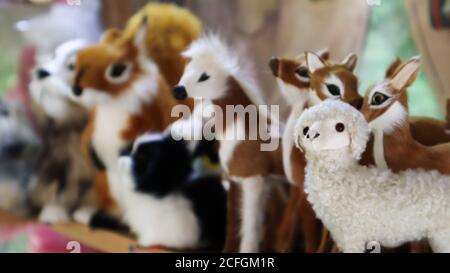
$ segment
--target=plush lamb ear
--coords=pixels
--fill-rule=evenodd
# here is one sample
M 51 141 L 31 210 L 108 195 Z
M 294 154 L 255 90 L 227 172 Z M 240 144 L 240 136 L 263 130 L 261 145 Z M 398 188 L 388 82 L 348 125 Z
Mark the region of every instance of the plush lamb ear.
M 301 145 L 301 139 L 300 141 L 301 136 L 299 135 L 297 136 L 296 137 L 295 144 L 298 150 L 299 149 L 303 154 L 304 152 L 304 151 Z
M 101 42 L 104 43 L 111 43 L 122 35 L 122 31 L 121 30 L 116 28 L 111 28 L 113 29 L 109 29 L 104 32 L 101 38 Z
M 317 54 L 322 60 L 326 60 L 326 61 L 330 59 L 330 53 L 328 48 L 324 48 L 324 49 L 318 51 Z
M 351 53 L 343 60 L 341 64 L 346 67 L 349 71 L 353 72 L 355 69 L 357 64 L 358 58 L 356 54 L 355 53 Z
M 326 64 L 324 60 L 320 57 L 314 53 L 310 52 L 306 52 L 306 59 L 308 68 L 310 71 L 310 73 L 313 73 L 318 70 L 326 66 Z
M 350 147 L 352 155 L 356 160 L 360 160 L 364 151 L 366 150 L 367 143 L 369 139 L 370 133 L 370 129 L 368 124 L 362 113 L 354 109 L 351 110 L 356 112 L 354 112 L 356 118 L 351 119 L 352 123 L 349 127 L 351 138 L 351 142 Z
M 410 86 L 414 82 L 418 75 L 420 67 L 420 57 L 418 56 L 411 59 L 398 69 L 397 71 L 391 80 L 391 84 L 394 89 L 397 90 L 402 90 Z
M 387 79 L 392 79 L 395 74 L 395 73 L 401 65 L 402 63 L 401 59 L 398 57 L 396 57 L 396 60 L 391 64 L 386 72 L 385 77 Z

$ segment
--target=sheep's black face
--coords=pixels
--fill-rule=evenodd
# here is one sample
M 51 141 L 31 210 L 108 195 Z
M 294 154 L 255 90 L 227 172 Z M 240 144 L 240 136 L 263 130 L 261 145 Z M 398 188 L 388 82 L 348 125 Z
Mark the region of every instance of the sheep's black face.
M 135 148 L 131 156 L 132 161 L 131 172 L 134 178 L 136 185 L 136 190 L 142 192 L 162 196 L 177 190 L 187 179 L 191 171 L 191 157 L 184 141 L 175 141 L 169 135 L 167 137 L 141 142 Z

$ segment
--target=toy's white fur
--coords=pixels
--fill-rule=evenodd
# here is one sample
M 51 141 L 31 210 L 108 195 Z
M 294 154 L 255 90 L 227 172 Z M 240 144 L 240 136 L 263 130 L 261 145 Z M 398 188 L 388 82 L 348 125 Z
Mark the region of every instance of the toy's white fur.
M 408 121 L 408 113 L 406 109 L 402 106 L 400 102 L 396 101 L 389 108 L 385 113 L 378 117 L 369 124 L 371 128 L 375 130 L 375 129 L 380 130 L 384 133 L 392 133 L 396 127 Z
M 185 52 L 183 52 L 183 56 L 191 60 L 187 65 L 179 84 L 185 86 L 190 97 L 198 97 L 210 99 L 214 99 L 222 97 L 226 91 L 228 86 L 227 80 L 231 76 L 236 80 L 253 103 L 257 105 L 263 105 L 264 101 L 262 98 L 261 93 L 256 86 L 249 82 L 248 79 L 243 80 L 248 73 L 242 69 L 242 65 L 239 62 L 239 56 L 231 51 L 219 36 L 210 34 L 199 39 L 193 42 Z M 198 80 L 203 72 L 211 76 L 211 80 L 199 83 Z
M 309 99 L 309 95 L 308 94 L 309 88 L 304 90 L 302 90 L 295 86 L 291 84 L 287 83 L 282 80 L 278 78 L 277 79 L 277 83 L 280 90 L 286 102 L 292 107 L 299 104 L 302 104 L 304 101 Z
M 358 160 L 365 148 L 369 135 L 369 127 L 364 118 L 357 110 L 344 103 L 336 101 L 328 101 L 305 111 L 298 122 L 296 130 L 297 143 L 305 150 L 307 161 L 305 190 L 316 214 L 330 231 L 339 248 L 345 252 L 364 252 L 366 243 L 374 240 L 387 247 L 395 247 L 404 243 L 428 238 L 434 252 L 450 252 L 450 177 L 442 175 L 435 171 L 409 170 L 396 174 L 389 170 L 383 170 L 372 167 L 359 166 Z M 348 138 L 347 145 L 323 149 L 313 144 L 316 140 L 326 144 L 341 136 Z M 315 125 L 324 130 L 318 138 L 312 140 L 305 137 L 302 131 L 306 126 L 310 127 Z M 329 122 L 338 120 L 346 126 L 345 132 L 338 133 Z
M 242 212 L 241 216 L 242 218 L 241 237 L 240 253 L 254 253 L 259 251 L 260 247 L 259 245 L 262 239 L 262 234 L 264 215 L 262 211 L 265 205 L 266 199 L 266 192 L 267 188 L 265 185 L 264 177 L 257 176 L 244 179 L 242 182 Z
M 340 97 L 344 97 L 345 91 L 345 87 L 341 79 L 334 74 L 330 74 L 327 78 L 325 78 L 321 88 L 322 88 L 322 93 L 326 94 L 327 96 L 331 98 Z M 341 93 L 339 96 L 335 96 L 331 94 L 328 90 L 327 85 L 334 85 L 338 86 Z
M 45 223 L 65 223 L 69 222 L 70 218 L 67 208 L 59 204 L 53 203 L 49 203 L 44 206 L 41 211 L 38 217 L 39 221 Z
M 99 156 L 106 165 L 111 194 L 120 205 L 122 198 L 120 183 L 117 173 L 117 160 L 119 157 L 120 151 L 126 144 L 121 137 L 121 133 L 128 124 L 130 116 L 140 112 L 144 103 L 148 102 L 157 94 L 159 86 L 159 71 L 156 65 L 149 60 L 141 60 L 140 62 L 145 74 L 132 85 L 131 88 L 118 97 L 109 96 L 107 92 L 95 90 L 86 90 L 80 99 L 84 105 L 92 107 L 96 105 L 96 112 L 95 119 L 96 129 L 92 137 L 92 142 Z
M 47 114 L 54 119 L 59 120 L 65 119 L 71 112 L 71 93 L 72 95 L 71 83 L 73 76 L 73 71 L 68 67 L 74 64 L 77 52 L 88 46 L 89 42 L 79 39 L 75 39 L 62 44 L 56 49 L 54 57 L 41 62 L 34 71 L 32 80 L 30 84 L 30 92 L 33 99 L 42 106 L 42 107 Z M 36 73 L 37 69 L 44 70 L 49 73 L 49 76 L 43 79 L 38 79 Z
M 384 155 L 384 134 L 382 130 L 378 129 L 374 129 L 373 132 L 374 137 L 373 152 L 374 156 L 375 164 L 378 168 L 385 169 L 389 168 Z
M 131 173 L 131 161 L 129 157 L 121 157 L 118 162 L 120 179 L 122 183 L 121 188 L 123 196 L 124 219 L 129 225 L 132 231 L 137 235 L 139 244 L 146 247 L 150 246 L 165 245 L 163 246 L 179 249 L 193 249 L 198 246 L 200 238 L 200 226 L 196 216 L 193 212 L 191 201 L 179 194 L 172 194 L 161 198 L 139 193 L 135 191 Z
M 192 43 L 190 47 L 182 55 L 190 60 L 186 66 L 184 73 L 178 85 L 185 87 L 189 97 L 204 99 L 209 101 L 221 98 L 225 96 L 228 89 L 229 79 L 234 78 L 254 105 L 263 105 L 264 101 L 261 97 L 261 92 L 251 83 L 250 79 L 245 77 L 247 73 L 242 69 L 237 54 L 234 54 L 218 36 L 212 35 L 208 35 Z M 264 184 L 261 177 L 232 177 L 237 182 L 241 182 L 243 189 L 243 202 L 241 232 L 242 238 L 240 248 L 240 252 L 258 252 L 262 231 L 262 217 L 263 205 L 265 201 L 264 196 L 260 193 L 264 192 Z M 227 126 L 224 136 L 219 136 L 221 140 L 219 154 L 222 166 L 227 170 L 228 163 L 234 155 L 234 152 L 237 146 L 241 141 L 238 135 L 243 133 L 242 125 L 238 122 Z M 211 78 L 205 81 L 198 81 L 204 72 Z M 259 114 L 267 117 L 268 113 L 262 111 L 258 108 Z

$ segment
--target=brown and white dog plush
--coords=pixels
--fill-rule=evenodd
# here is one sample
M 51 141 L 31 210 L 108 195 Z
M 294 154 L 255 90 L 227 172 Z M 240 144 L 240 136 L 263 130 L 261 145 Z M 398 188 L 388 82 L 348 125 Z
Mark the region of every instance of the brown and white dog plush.
M 171 116 L 172 107 L 176 105 L 176 101 L 172 98 L 169 87 L 165 79 L 159 72 L 158 65 L 147 57 L 146 50 L 147 20 L 144 20 L 134 39 L 118 39 L 114 36 L 114 32 L 107 32 L 100 43 L 87 48 L 79 53 L 75 65 L 75 79 L 73 83 L 73 92 L 79 102 L 92 110 L 90 120 L 84 135 L 84 146 L 85 152 L 90 154 L 97 166 L 96 185 L 99 198 L 99 209 L 120 214 L 121 200 L 121 185 L 117 171 L 117 162 L 121 152 L 132 144 L 137 137 L 149 131 L 162 132 L 175 120 Z M 84 211 L 75 215 L 79 222 L 89 222 L 93 225 L 102 225 L 101 223 L 94 224 L 95 220 L 92 216 L 93 211 Z
M 270 63 L 271 71 L 278 79 L 279 86 L 282 93 L 291 106 L 291 113 L 286 126 L 283 141 L 283 161 L 286 177 L 294 186 L 291 190 L 288 204 L 278 231 L 278 237 L 276 247 L 277 251 L 284 252 L 291 250 L 298 235 L 303 234 L 305 245 L 304 252 L 318 252 L 320 237 L 320 224 L 317 220 L 309 204 L 306 200 L 303 188 L 305 159 L 303 153 L 295 147 L 293 136 L 296 121 L 305 108 L 318 103 L 327 98 L 341 99 L 358 107 L 361 101 L 357 91 L 357 78 L 353 73 L 356 66 L 357 58 L 355 54 L 351 54 L 340 64 L 334 65 L 328 62 L 329 54 L 326 50 L 317 54 L 311 53 L 302 54 L 294 60 L 273 58 Z M 307 65 L 311 65 L 312 73 Z
M 263 104 L 259 91 L 244 74 L 238 58 L 218 37 L 210 35 L 193 42 L 184 55 L 189 60 L 178 86 L 174 88 L 174 94 L 178 99 L 193 98 L 200 98 L 210 103 L 224 115 L 215 115 L 214 120 L 215 126 L 215 135 L 220 144 L 219 155 L 223 169 L 228 177 L 242 185 L 241 234 L 242 238 L 239 249 L 242 252 L 259 252 L 262 238 L 264 208 L 266 200 L 266 186 L 265 179 L 273 175 L 283 176 L 283 168 L 281 159 L 280 135 L 276 132 L 270 132 L 267 140 L 262 138 L 259 133 L 254 140 L 249 137 L 256 132 L 268 132 L 268 128 L 274 123 L 266 112 L 257 107 Z M 251 118 L 246 118 L 246 115 L 233 115 L 231 119 L 226 118 L 229 112 L 228 106 L 254 107 L 256 126 L 252 127 Z M 263 146 L 275 144 L 277 148 L 264 151 Z M 217 125 L 222 123 L 222 127 Z
M 413 58 L 399 67 L 390 77 L 369 88 L 365 96 L 363 106 L 361 111 L 365 116 L 373 132 L 374 138 L 372 147 L 368 147 L 372 152 L 377 167 L 382 168 L 389 168 L 396 172 L 408 169 L 415 169 L 436 170 L 444 174 L 450 173 L 450 144 L 440 144 L 432 146 L 426 146 L 418 142 L 411 134 L 411 124 L 408 119 L 407 88 L 413 84 L 419 72 L 420 66 L 419 58 Z

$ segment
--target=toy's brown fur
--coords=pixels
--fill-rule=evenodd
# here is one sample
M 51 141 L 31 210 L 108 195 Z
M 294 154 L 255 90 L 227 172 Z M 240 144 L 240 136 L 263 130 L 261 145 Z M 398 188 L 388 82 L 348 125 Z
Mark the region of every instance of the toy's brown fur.
M 122 140 L 126 143 L 130 143 L 141 134 L 148 131 L 162 131 L 175 120 L 170 116 L 170 112 L 177 103 L 172 96 L 170 86 L 178 81 L 184 69 L 185 61 L 181 56 L 181 52 L 195 39 L 199 37 L 202 29 L 200 21 L 188 11 L 170 4 L 159 4 L 151 3 L 146 6 L 134 16 L 130 20 L 125 30 L 112 29 L 105 32 L 100 43 L 86 49 L 79 53 L 75 69 L 76 76 L 74 85 L 84 90 L 90 88 L 105 92 L 112 96 L 117 97 L 128 91 L 134 82 L 143 76 L 143 71 L 139 63 L 139 52 L 133 43 L 138 30 L 142 25 L 142 21 L 147 23 L 145 44 L 147 57 L 156 63 L 162 75 L 159 78 L 159 89 L 157 95 L 147 103 L 143 102 L 141 106 L 141 111 L 137 114 L 130 115 L 128 125 L 121 133 Z M 122 63 L 131 62 L 134 68 L 132 76 L 124 84 L 112 84 L 105 79 L 105 71 L 111 64 Z M 98 171 L 96 178 L 96 186 L 99 197 L 99 208 L 112 208 L 116 206 L 109 194 L 107 178 L 105 171 Z M 83 135 L 83 150 L 85 155 L 89 155 L 92 136 L 96 129 L 95 118 L 95 111 L 92 111 L 89 124 Z M 190 99 L 183 102 L 192 108 L 193 104 Z
M 447 122 L 445 122 L 431 118 L 425 117 L 409 117 L 410 129 L 412 137 L 420 143 L 427 146 L 431 146 L 439 144 L 444 143 L 450 142 L 450 135 L 446 131 L 450 126 L 450 101 L 447 101 Z M 396 58 L 396 59 L 390 66 L 387 70 L 385 76 L 386 79 L 391 79 L 402 65 L 400 58 Z M 407 94 L 405 91 L 401 96 L 402 102 L 406 101 L 406 108 L 408 108 L 407 98 Z
M 391 133 L 384 133 L 384 153 L 386 162 L 391 170 L 398 172 L 403 170 L 419 168 L 427 170 L 437 170 L 445 175 L 450 173 L 450 144 L 442 144 L 431 146 L 425 146 L 413 138 L 410 129 L 410 122 L 405 121 L 397 125 Z M 418 72 L 415 72 L 408 80 L 403 89 L 397 90 L 392 84 L 388 85 L 387 91 L 394 96 L 389 104 L 382 108 L 375 109 L 370 107 L 369 96 L 370 89 L 366 94 L 361 112 L 365 115 L 366 119 L 370 122 L 383 115 L 391 107 L 393 103 L 398 102 L 407 110 L 407 99 L 406 95 L 407 89 L 416 79 Z M 414 59 L 398 68 L 396 74 L 407 65 L 412 62 L 418 62 L 418 60 Z

